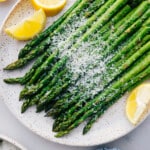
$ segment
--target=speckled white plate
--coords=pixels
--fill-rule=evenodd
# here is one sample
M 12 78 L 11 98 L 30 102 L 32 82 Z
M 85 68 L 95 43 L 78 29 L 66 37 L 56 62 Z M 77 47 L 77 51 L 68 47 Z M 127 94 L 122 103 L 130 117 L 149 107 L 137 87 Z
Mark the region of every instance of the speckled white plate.
M 0 140 L 2 140 L 2 143 L 0 143 L 0 150 L 28 150 L 26 149 L 21 145 L 17 142 L 9 137 L 5 136 L 0 134 Z
M 128 133 L 136 127 L 130 124 L 126 118 L 125 113 L 125 100 L 127 95 L 125 96 L 102 116 L 94 125 L 90 132 L 83 136 L 82 134 L 83 124 L 81 125 L 67 136 L 60 138 L 54 138 L 55 133 L 52 132 L 52 128 L 53 120 L 49 118 L 45 118 L 43 113 L 38 113 L 40 114 L 35 113 L 35 108 L 29 109 L 26 113 L 22 114 L 20 112 L 22 102 L 18 101 L 19 92 L 21 91 L 22 87 L 18 85 L 8 85 L 3 82 L 3 78 L 22 76 L 27 70 L 30 66 L 27 67 L 22 70 L 12 71 L 11 72 L 3 71 L 3 68 L 8 64 L 12 62 L 17 59 L 18 51 L 24 46 L 25 42 L 19 42 L 7 36 L 4 32 L 5 28 L 18 22 L 29 15 L 33 13 L 33 9 L 30 4 L 29 0 L 20 0 L 15 6 L 7 18 L 2 27 L 2 30 L 0 34 L 0 95 L 8 107 L 17 118 L 28 128 L 42 137 L 51 141 L 63 144 L 75 146 L 90 146 L 94 145 L 103 144 L 114 140 L 119 138 Z M 47 25 L 49 25 L 55 20 L 60 16 L 58 16 L 48 19 Z M 60 15 L 72 4 L 75 0 L 68 0 L 68 3 L 64 11 Z

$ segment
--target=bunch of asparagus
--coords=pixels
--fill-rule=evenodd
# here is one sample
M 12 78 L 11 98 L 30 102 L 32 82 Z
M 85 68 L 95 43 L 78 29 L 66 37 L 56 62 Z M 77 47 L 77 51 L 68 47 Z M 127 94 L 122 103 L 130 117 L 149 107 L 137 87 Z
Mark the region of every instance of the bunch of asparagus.
M 69 10 L 48 28 L 27 44 L 20 52 L 17 60 L 3 69 L 8 70 L 12 70 L 20 68 L 28 64 L 31 60 L 36 59 L 32 67 L 23 77 L 4 79 L 5 83 L 19 83 L 25 87 L 20 94 L 20 100 L 24 100 L 21 111 L 24 112 L 31 106 L 36 105 L 37 111 L 38 112 L 45 110 L 47 117 L 53 117 L 55 121 L 53 125 L 53 131 L 57 132 L 56 137 L 61 137 L 69 133 L 83 122 L 87 120 L 87 123 L 83 130 L 83 134 L 87 133 L 100 116 L 127 92 L 131 90 L 145 80 L 149 78 L 150 74 L 150 2 L 147 0 L 77 0 Z

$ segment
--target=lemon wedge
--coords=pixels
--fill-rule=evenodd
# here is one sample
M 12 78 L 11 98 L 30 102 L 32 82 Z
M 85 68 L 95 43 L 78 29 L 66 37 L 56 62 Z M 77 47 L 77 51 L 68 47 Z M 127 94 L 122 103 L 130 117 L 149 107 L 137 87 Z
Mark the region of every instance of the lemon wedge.
M 34 8 L 38 10 L 38 9 L 42 8 L 45 12 L 47 16 L 53 16 L 55 15 L 63 9 L 66 3 L 66 0 L 31 0 L 32 4 L 33 4 Z
M 39 33 L 44 28 L 46 21 L 46 16 L 43 10 L 41 9 L 38 11 L 37 11 L 31 16 L 21 22 L 16 25 L 14 25 L 5 29 L 5 32 L 9 35 L 13 37 L 18 40 L 27 40 L 31 39 Z
M 0 2 L 3 2 L 7 0 L 5 0 L 0 0 Z
M 127 100 L 126 109 L 126 113 L 127 117 L 132 124 L 136 125 L 138 123 L 145 117 L 149 110 L 150 106 L 150 84 L 143 84 L 141 85 L 132 91 L 128 99 Z

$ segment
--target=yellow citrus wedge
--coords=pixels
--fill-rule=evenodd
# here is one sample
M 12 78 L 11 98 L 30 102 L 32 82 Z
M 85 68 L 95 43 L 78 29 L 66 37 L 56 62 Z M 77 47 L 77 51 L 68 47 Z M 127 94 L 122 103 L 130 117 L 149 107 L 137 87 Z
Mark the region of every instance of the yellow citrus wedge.
M 53 16 L 60 12 L 64 7 L 66 3 L 67 0 L 31 0 L 32 3 L 34 8 L 38 10 L 38 9 L 42 8 L 45 12 L 47 16 Z
M 127 100 L 126 109 L 126 113 L 127 117 L 132 124 L 136 125 L 138 123 L 145 117 L 149 110 L 150 106 L 150 84 L 143 84 L 141 85 L 132 91 L 130 95 Z
M 10 27 L 6 28 L 5 31 L 7 34 L 13 37 L 18 40 L 27 40 L 31 39 L 39 33 L 44 28 L 46 21 L 46 17 L 45 12 L 41 9 L 38 11 L 37 11 L 31 16 L 19 23 Z
M 0 2 L 5 2 L 7 0 L 0 0 Z

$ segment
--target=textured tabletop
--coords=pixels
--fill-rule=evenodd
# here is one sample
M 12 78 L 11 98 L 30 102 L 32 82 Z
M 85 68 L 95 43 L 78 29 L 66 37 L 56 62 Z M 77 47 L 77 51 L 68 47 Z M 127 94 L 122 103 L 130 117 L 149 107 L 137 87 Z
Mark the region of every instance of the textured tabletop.
M 90 147 L 86 148 L 82 147 L 71 147 L 58 144 L 47 141 L 41 138 L 33 133 L 22 125 L 10 112 L 0 98 L 0 120 L 1 118 L 0 125 L 0 134 L 4 134 L 9 136 L 13 138 L 19 142 L 23 145 L 29 150 L 56 150 L 54 149 L 61 150 L 94 150 L 98 147 Z M 116 147 L 121 149 L 119 150 L 149 150 L 150 148 L 150 144 L 149 140 L 150 136 L 150 117 L 148 117 L 144 122 L 144 123 L 131 133 L 124 137 L 118 140 L 108 144 L 101 146 L 101 147 L 105 146 L 106 147 Z M 7 2 L 1 3 L 0 4 L 0 25 L 1 25 L 4 19 L 10 10 L 13 5 L 16 1 L 17 0 L 7 0 Z M 1 90 L 0 93 L 2 92 Z

